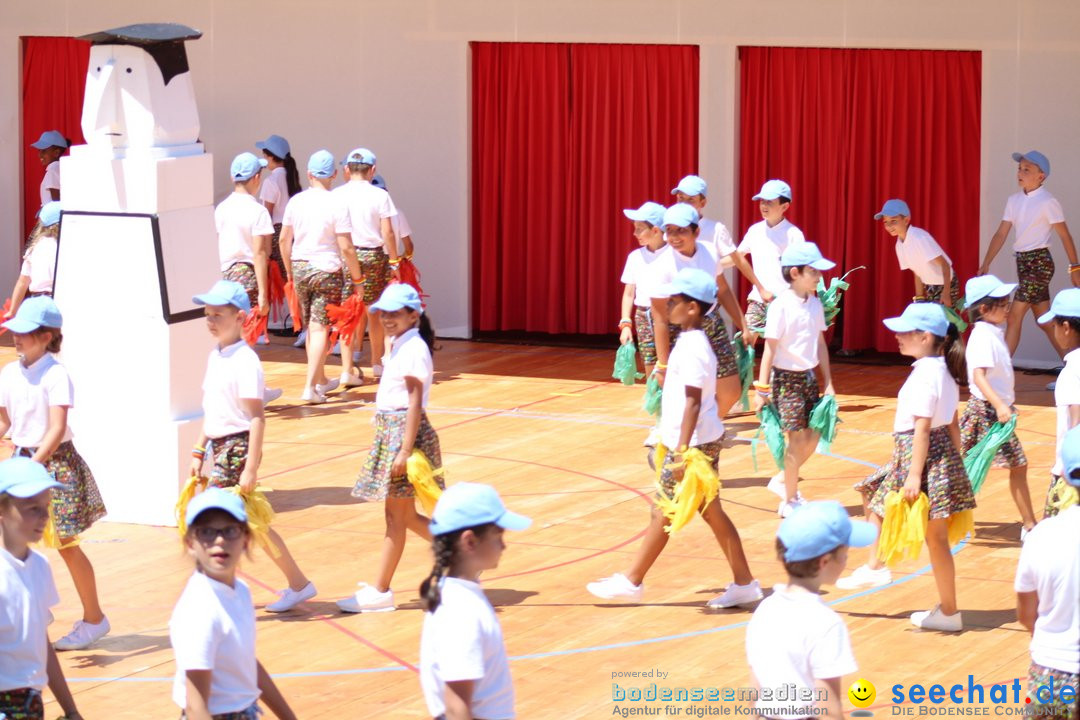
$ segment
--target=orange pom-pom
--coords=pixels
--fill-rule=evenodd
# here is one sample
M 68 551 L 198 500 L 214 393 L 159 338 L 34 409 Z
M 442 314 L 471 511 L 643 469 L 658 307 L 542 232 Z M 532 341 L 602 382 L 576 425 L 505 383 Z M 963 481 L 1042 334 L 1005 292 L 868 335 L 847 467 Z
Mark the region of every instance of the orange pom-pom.
M 268 300 L 273 318 L 276 322 L 281 319 L 281 315 L 280 308 L 282 308 L 285 301 L 285 280 L 282 274 L 280 267 L 277 262 L 271 261 L 268 265 L 267 278 L 268 286 L 267 290 Z
M 294 284 L 291 280 L 284 284 L 284 294 L 287 301 L 292 318 L 293 324 L 293 330 L 297 332 L 301 329 L 302 325 L 300 305 L 295 290 Z
M 401 282 L 410 285 L 415 289 L 422 299 L 427 297 L 424 292 L 420 284 L 421 275 L 418 269 L 410 258 L 402 257 L 398 266 L 398 271 Z
M 353 336 L 360 325 L 366 311 L 366 307 L 361 294 L 355 292 L 340 305 L 329 304 L 326 308 L 327 314 L 331 323 L 331 329 L 327 347 L 328 351 L 334 347 L 340 338 L 344 338 L 346 343 L 350 343 Z
M 254 346 L 260 337 L 266 334 L 268 322 L 268 316 L 259 314 L 257 310 L 252 310 L 245 319 L 242 331 L 242 337 L 249 345 Z

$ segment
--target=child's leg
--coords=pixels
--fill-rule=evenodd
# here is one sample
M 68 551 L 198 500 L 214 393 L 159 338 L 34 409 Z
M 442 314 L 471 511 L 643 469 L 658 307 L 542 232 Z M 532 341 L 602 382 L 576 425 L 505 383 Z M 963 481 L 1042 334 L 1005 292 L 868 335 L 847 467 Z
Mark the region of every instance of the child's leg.
M 317 385 L 323 385 L 327 383 L 327 378 L 325 372 L 325 363 L 327 350 L 328 334 L 327 326 L 312 319 L 308 326 L 308 336 L 306 345 L 307 359 L 307 375 L 306 379 L 307 387 L 313 388 Z
M 753 581 L 754 577 L 750 570 L 737 529 L 722 508 L 718 498 L 714 498 L 705 508 L 702 512 L 702 516 L 712 530 L 732 570 L 734 581 L 737 585 L 747 585 Z
M 274 544 L 278 552 L 277 558 L 270 553 L 271 558 L 287 579 L 290 589 L 297 591 L 301 590 L 308 585 L 309 580 L 299 567 L 280 535 L 271 527 L 268 532 L 270 542 Z
M 797 494 L 797 485 L 799 478 L 799 470 L 814 452 L 820 435 L 813 430 L 807 429 L 789 431 L 786 446 L 784 460 L 784 476 L 787 502 L 794 500 Z
M 386 497 L 385 504 L 386 531 L 383 544 L 379 575 L 376 584 L 376 589 L 380 592 L 385 592 L 390 589 L 392 579 L 404 550 L 406 534 L 410 521 L 410 515 L 416 515 L 415 508 L 415 499 L 411 497 Z
M 670 536 L 665 529 L 669 522 L 660 510 L 654 505 L 651 511 L 650 522 L 640 547 L 629 570 L 623 574 L 633 585 L 641 585 L 647 573 L 666 546 Z
M 1010 493 L 1021 515 L 1024 528 L 1030 530 L 1036 523 L 1032 501 L 1027 481 L 1027 464 L 1009 468 L 1010 474 L 1009 480 L 1010 488 Z
M 947 615 L 954 615 L 958 610 L 956 596 L 955 567 L 953 558 L 948 541 L 948 518 L 929 520 L 926 536 L 935 582 L 937 586 L 939 595 L 941 612 Z
M 717 378 L 716 383 L 716 391 L 717 413 L 722 420 L 739 400 L 741 396 L 742 387 L 739 375 L 737 374 Z
M 1023 321 L 1028 309 L 1032 306 L 1025 302 L 1014 300 L 1010 308 L 1007 320 L 1007 325 L 1005 335 L 1006 342 L 1010 355 L 1014 355 L 1018 346 L 1020 340 Z
M 382 350 L 384 347 L 384 336 L 385 332 L 377 316 L 371 312 L 370 319 L 369 333 L 371 352 L 371 361 L 372 365 L 381 365 L 382 359 Z
M 880 534 L 883 522 L 883 518 L 869 509 L 869 495 L 863 492 L 863 499 L 864 515 L 865 519 L 876 527 L 878 532 L 869 548 L 869 557 L 866 565 L 873 570 L 880 570 L 885 566 L 884 562 L 879 558 L 879 544 Z
M 59 552 L 69 571 L 83 607 L 83 621 L 90 624 L 96 625 L 102 622 L 105 617 L 100 606 L 96 586 L 96 580 L 94 570 L 88 558 L 77 543 L 68 547 L 64 547 L 65 543 L 72 542 L 73 538 L 62 538 Z
M 414 504 L 410 512 L 406 515 L 407 528 L 416 534 L 429 543 L 432 539 L 432 535 L 430 531 L 430 518 L 417 512 Z

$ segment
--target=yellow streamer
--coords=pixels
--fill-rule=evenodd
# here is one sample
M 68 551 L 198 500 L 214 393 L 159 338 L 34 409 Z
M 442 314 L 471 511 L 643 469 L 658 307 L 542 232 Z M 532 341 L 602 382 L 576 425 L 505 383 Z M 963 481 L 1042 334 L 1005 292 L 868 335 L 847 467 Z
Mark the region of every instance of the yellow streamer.
M 175 516 L 179 533 L 182 539 L 186 534 L 186 516 L 187 506 L 195 495 L 205 489 L 208 482 L 207 478 L 199 476 L 192 476 L 185 483 L 181 491 L 175 507 Z
M 418 449 L 414 449 L 407 461 L 407 476 L 414 489 L 424 511 L 429 516 L 433 513 L 436 503 L 443 492 L 435 478 L 444 476 L 444 468 L 434 469 L 425 454 Z
M 273 559 L 281 556 L 281 551 L 271 540 L 269 536 L 270 527 L 275 515 L 274 511 L 265 494 L 269 489 L 264 490 L 258 487 L 249 493 L 243 492 L 238 484 L 225 489 L 235 494 L 243 500 L 248 518 L 248 525 L 252 535 L 256 541 Z
M 975 530 L 974 525 L 973 510 L 969 509 L 955 514 L 948 517 L 948 529 L 947 527 L 948 541 L 950 547 L 964 539 L 969 533 L 974 536 Z
M 1077 505 L 1080 500 L 1080 493 L 1077 488 L 1073 486 L 1063 477 L 1058 477 L 1048 494 L 1048 506 L 1056 509 L 1058 514 L 1072 506 Z
M 41 542 L 44 548 L 60 549 L 61 545 L 56 528 L 55 520 L 50 506 L 48 521 L 43 534 Z
M 693 515 L 717 497 L 720 486 L 720 480 L 710 458 L 698 448 L 690 448 L 683 456 L 683 476 L 674 489 L 670 500 L 663 491 L 660 479 L 664 468 L 664 461 L 669 451 L 661 442 L 657 447 L 654 461 L 657 469 L 657 484 L 661 491 L 656 500 L 657 506 L 669 521 L 666 531 L 671 535 L 689 523 Z
M 917 559 L 925 540 L 928 524 L 929 500 L 925 493 L 921 493 L 916 501 L 909 503 L 901 491 L 889 491 L 884 501 L 885 512 L 880 534 L 878 554 L 879 558 L 888 565 L 893 565 L 905 559 Z

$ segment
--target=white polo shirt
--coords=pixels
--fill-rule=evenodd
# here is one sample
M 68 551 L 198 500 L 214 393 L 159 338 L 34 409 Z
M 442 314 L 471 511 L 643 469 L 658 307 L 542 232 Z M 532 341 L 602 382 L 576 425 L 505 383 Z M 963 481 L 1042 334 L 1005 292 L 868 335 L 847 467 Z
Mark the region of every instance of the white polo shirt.
M 661 250 L 650 265 L 651 275 L 649 279 L 648 288 L 652 298 L 664 298 L 670 297 L 662 292 L 662 287 L 671 282 L 680 270 L 687 268 L 696 268 L 704 271 L 715 277 L 717 273 L 718 262 L 712 245 L 700 241 L 695 243 L 695 250 L 694 255 L 689 257 L 669 246 Z
M 641 246 L 628 254 L 620 280 L 623 284 L 634 285 L 635 291 L 634 305 L 638 307 L 647 308 L 651 306 L 651 293 L 649 285 L 652 273 L 649 266 L 658 258 L 664 247 L 654 251 L 650 250 L 647 246 Z
M 442 716 L 446 711 L 445 700 L 446 682 L 474 680 L 471 710 L 472 716 L 493 720 L 507 720 L 515 717 L 513 684 L 500 626 L 494 610 L 478 583 L 454 577 L 445 577 L 440 581 L 441 601 L 435 611 L 424 613 L 420 651 L 420 680 L 426 704 L 432 717 Z
M 814 691 L 816 679 L 838 678 L 856 672 L 857 668 L 847 629 L 841 617 L 824 603 L 819 595 L 810 592 L 788 591 L 785 584 L 776 584 L 772 593 L 760 603 L 749 621 L 746 631 L 746 648 L 747 660 L 760 689 L 780 689 L 794 683 L 798 691 Z M 759 698 L 757 706 L 763 708 L 790 707 L 803 705 L 797 701 Z M 807 711 L 768 715 L 769 717 L 790 718 L 806 717 L 812 714 L 808 707 Z
M 223 272 L 236 262 L 254 263 L 254 238 L 260 236 L 273 236 L 274 230 L 270 215 L 264 206 L 250 194 L 233 192 L 215 208 L 215 221 L 218 237 L 220 268 Z
M 1022 546 L 1014 583 L 1015 592 L 1036 592 L 1038 597 L 1038 612 L 1030 644 L 1031 660 L 1037 664 L 1074 674 L 1080 673 L 1080 506 L 1072 506 L 1056 516 L 1043 520 L 1029 532 Z
M 285 208 L 290 198 L 287 181 L 287 170 L 283 167 L 277 167 L 272 170 L 262 183 L 260 189 L 259 200 L 264 203 L 273 203 L 274 207 L 271 217 L 273 225 L 282 224 Z
M 333 190 L 339 201 L 345 205 L 352 228 L 351 236 L 354 247 L 361 249 L 378 249 L 384 247 L 381 229 L 381 220 L 391 218 L 398 213 L 389 194 L 384 190 L 373 185 L 369 181 L 354 179 Z
M 186 708 L 186 671 L 191 670 L 212 670 L 208 709 L 211 715 L 242 711 L 254 704 L 260 696 L 257 679 L 257 661 L 255 651 L 255 614 L 248 586 L 238 578 L 232 588 L 196 571 L 191 576 L 173 611 L 169 624 L 176 669 L 173 688 L 173 700 L 181 708 Z
M 715 394 L 717 359 L 707 336 L 701 329 L 681 332 L 669 357 L 661 402 L 660 430 L 662 442 L 670 449 L 675 450 L 679 444 L 686 401 L 686 387 L 701 388 L 701 404 L 696 426 L 690 441 L 690 446 L 698 446 L 718 439 L 724 435 L 724 425 L 717 412 Z
M 1052 225 L 1066 221 L 1060 202 L 1044 187 L 1040 187 L 1026 194 L 1022 190 L 1010 196 L 1007 201 L 1003 220 L 1013 224 L 1015 232 L 1014 252 L 1024 252 L 1049 247 L 1053 234 Z
M 708 218 L 701 218 L 699 222 L 699 233 L 698 242 L 703 242 L 712 246 L 713 253 L 719 259 L 731 255 L 735 250 L 735 245 L 731 234 L 727 227 L 718 221 Z
M 976 384 L 974 378 L 974 370 L 982 367 L 986 372 L 986 378 L 992 389 L 1004 403 L 1011 406 L 1015 401 L 1014 373 L 1011 355 L 1008 351 L 1004 336 L 1004 327 L 984 321 L 978 321 L 973 326 L 966 347 L 966 359 L 969 387 L 971 395 L 985 401 L 985 395 Z
M 395 206 L 397 211 L 395 215 L 390 218 L 393 231 L 396 239 L 399 243 L 399 252 L 404 252 L 404 247 L 401 241 L 406 237 L 411 237 L 411 228 L 404 213 L 399 207 Z
M 783 253 L 791 244 L 806 242 L 802 231 L 785 218 L 775 226 L 771 228 L 765 220 L 753 224 L 747 231 L 738 247 L 739 252 L 750 255 L 755 274 L 768 291 L 777 296 L 790 286 L 784 279 L 780 260 Z M 759 302 L 764 302 L 755 286 L 748 295 L 748 299 Z
M 1067 353 L 1064 358 L 1065 366 L 1058 376 L 1055 388 L 1055 403 L 1057 411 L 1057 435 L 1055 457 L 1055 463 L 1052 471 L 1053 475 L 1061 476 L 1063 472 L 1061 453 L 1064 437 L 1069 429 L 1069 407 L 1073 405 L 1080 405 L 1080 348 Z
M 324 272 L 338 272 L 342 265 L 336 234 L 351 234 L 353 229 L 345 206 L 333 192 L 320 189 L 309 189 L 292 196 L 285 209 L 282 224 L 293 228 L 294 238 L 291 259 L 308 261 L 317 269 Z
M 24 688 L 44 689 L 48 681 L 47 670 L 48 626 L 53 620 L 50 608 L 58 604 L 59 598 L 48 561 L 45 556 L 31 549 L 25 560 L 19 560 L 0 545 L 0 651 L 0 655 L 4 660 L 0 665 L 0 692 Z
M 913 369 L 898 394 L 896 412 L 894 422 L 894 432 L 903 432 L 914 429 L 916 417 L 931 417 L 931 428 L 949 425 L 954 419 L 959 401 L 959 390 L 954 378 L 950 375 L 943 356 L 921 358 L 913 363 Z
M 203 384 L 204 433 L 212 439 L 250 430 L 252 417 L 244 411 L 241 400 L 262 400 L 264 393 L 264 376 L 259 358 L 243 339 L 222 349 L 215 346 L 209 353 Z
M 20 275 L 30 277 L 29 289 L 31 293 L 52 292 L 54 282 L 58 243 L 56 238 L 49 236 L 40 236 L 25 256 L 20 271 Z
M 401 335 L 393 338 L 390 352 L 382 358 L 383 370 L 376 396 L 376 409 L 386 411 L 408 409 L 409 399 L 405 378 L 412 377 L 419 379 L 423 383 L 422 403 L 421 408 L 427 408 L 430 390 L 433 379 L 433 363 L 430 350 L 416 328 L 412 328 Z
M 49 407 L 73 407 L 73 386 L 66 370 L 52 354 L 47 353 L 31 366 L 25 368 L 19 360 L 11 362 L 0 371 L 0 407 L 5 408 L 11 422 L 10 434 L 12 443 L 19 448 L 38 448 L 45 437 L 49 424 Z M 72 435 L 69 423 L 62 438 L 62 442 L 72 440 Z
M 901 270 L 911 270 L 924 284 L 933 285 L 944 285 L 944 276 L 942 270 L 938 264 L 932 261 L 942 256 L 952 269 L 952 261 L 928 232 L 920 228 L 909 226 L 904 241 L 897 238 L 895 249 Z
M 819 365 L 819 342 L 822 334 L 826 329 L 823 307 L 815 293 L 801 299 L 792 289 L 788 288 L 780 293 L 769 307 L 764 334 L 765 339 L 774 339 L 778 341 L 772 365 L 783 370 L 796 371 L 811 370 Z
M 51 190 L 60 190 L 60 164 L 58 159 L 49 164 L 46 168 L 45 174 L 39 186 L 39 191 L 42 207 L 46 204 L 53 201 Z

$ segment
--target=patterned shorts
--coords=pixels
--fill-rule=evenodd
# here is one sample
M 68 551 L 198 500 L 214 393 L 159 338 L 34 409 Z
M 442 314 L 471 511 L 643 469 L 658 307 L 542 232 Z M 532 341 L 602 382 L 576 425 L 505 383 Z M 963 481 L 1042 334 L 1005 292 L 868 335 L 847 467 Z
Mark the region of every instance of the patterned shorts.
M 763 332 L 766 322 L 768 304 L 757 300 L 748 300 L 747 309 L 745 315 L 745 320 L 747 328 L 752 332 Z
M 709 339 L 717 360 L 717 378 L 723 378 L 739 374 L 737 362 L 724 321 L 715 308 L 703 317 L 702 329 Z
M 258 308 L 258 285 L 256 273 L 254 267 L 251 263 L 243 262 L 236 262 L 223 272 L 223 278 L 226 280 L 236 282 L 243 286 L 247 292 L 252 308 Z
M 660 477 L 660 483 L 664 496 L 669 500 L 673 499 L 674 490 L 679 482 L 673 476 L 672 468 L 674 453 L 670 451 L 665 457 L 662 471 Z M 723 446 L 722 438 L 714 441 L 695 446 L 712 460 L 713 469 L 717 469 L 719 455 Z M 661 497 L 659 487 L 656 494 L 657 499 Z
M 1015 296 L 1016 301 L 1031 304 L 1050 301 L 1050 296 L 1049 286 L 1054 274 L 1055 266 L 1050 250 L 1045 248 L 1015 253 L 1019 287 Z
M 656 364 L 657 360 L 655 338 L 652 322 L 651 309 L 635 306 L 633 320 L 635 333 L 637 337 L 637 346 L 645 365 L 652 366 Z
M 331 325 L 326 308 L 328 304 L 340 304 L 343 300 L 343 277 L 339 271 L 327 272 L 319 270 L 307 261 L 293 260 L 292 265 L 295 290 L 300 307 L 303 323 L 306 328 L 312 322 L 327 326 Z
M 1032 662 L 1029 667 L 1027 694 L 1031 699 L 1032 717 L 1051 718 L 1058 720 L 1078 720 L 1078 705 L 1076 701 L 1066 704 L 1060 700 L 1062 688 L 1068 686 L 1075 690 L 1080 688 L 1080 675 L 1040 665 Z M 1040 702 L 1039 694 L 1049 701 L 1049 690 L 1052 686 L 1054 704 L 1044 704 Z M 1039 687 L 1048 686 L 1039 693 Z
M 820 398 L 820 390 L 814 370 L 802 371 L 791 371 L 773 367 L 771 376 L 772 396 L 780 415 L 782 429 L 787 432 L 808 429 L 810 416 L 814 406 Z
M 37 690 L 28 688 L 0 691 L 0 718 L 7 720 L 44 720 L 44 707 L 41 692 Z
M 971 396 L 960 421 L 962 443 L 965 454 L 978 443 L 997 421 L 997 413 L 988 401 Z M 1019 440 L 1014 433 L 1010 439 L 1000 447 L 994 458 L 992 467 L 1007 468 L 1027 466 L 1027 459 Z
M 44 464 L 47 469 L 64 487 L 54 489 L 51 500 L 51 510 L 59 539 L 76 538 L 107 513 L 91 470 L 69 440 L 61 443 Z M 34 449 L 20 448 L 16 454 L 32 458 Z
M 241 475 L 245 467 L 249 451 L 249 434 L 247 431 L 210 439 L 209 453 L 212 457 L 213 465 L 208 483 L 208 487 L 228 488 L 239 484 Z
M 1051 475 L 1044 506 L 1044 519 L 1058 515 L 1062 510 L 1080 502 L 1080 491 L 1066 481 L 1064 477 Z
M 963 511 L 975 508 L 976 503 L 961 455 L 954 446 L 947 425 L 931 429 L 927 460 L 923 471 L 921 491 L 927 494 L 930 503 L 929 519 L 943 519 Z M 855 489 L 869 496 L 869 509 L 879 516 L 884 516 L 884 500 L 888 492 L 901 490 L 907 478 L 912 456 L 914 432 L 910 430 L 894 433 L 894 454 L 892 460 L 873 474 L 855 485 Z
M 415 490 L 406 476 L 390 478 L 392 463 L 402 446 L 407 414 L 407 410 L 393 411 L 380 411 L 374 417 L 375 436 L 367 459 L 351 492 L 352 496 L 369 501 L 381 501 L 388 497 L 405 498 L 415 497 Z M 442 466 L 439 438 L 424 412 L 422 411 L 414 447 L 424 453 L 434 470 L 439 470 Z M 435 475 L 439 488 L 445 488 L 443 475 Z
M 368 306 L 376 302 L 389 283 L 392 276 L 388 257 L 382 248 L 355 248 L 363 279 L 361 286 L 363 293 L 363 302 Z M 344 278 L 347 285 L 351 280 L 347 266 L 342 268 L 345 274 Z
M 924 296 L 927 302 L 932 302 L 941 303 L 944 286 L 926 284 L 924 287 Z M 950 294 L 953 308 L 957 307 L 962 296 L 959 281 L 957 275 L 953 273 L 951 281 L 951 289 Z

